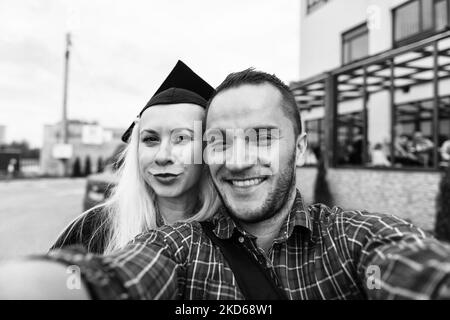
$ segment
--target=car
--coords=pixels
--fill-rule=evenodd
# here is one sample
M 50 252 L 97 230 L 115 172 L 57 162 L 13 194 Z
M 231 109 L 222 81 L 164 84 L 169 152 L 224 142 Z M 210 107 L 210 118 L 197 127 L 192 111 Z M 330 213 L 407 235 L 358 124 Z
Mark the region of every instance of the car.
M 121 163 L 119 156 L 123 151 L 126 146 L 125 144 L 120 144 L 115 150 L 113 154 L 106 160 L 104 171 L 100 173 L 90 175 L 87 179 L 86 187 L 84 196 L 83 201 L 83 210 L 86 211 L 104 202 L 108 199 L 111 193 L 112 189 L 116 186 L 117 182 L 117 178 L 116 171 L 120 167 Z

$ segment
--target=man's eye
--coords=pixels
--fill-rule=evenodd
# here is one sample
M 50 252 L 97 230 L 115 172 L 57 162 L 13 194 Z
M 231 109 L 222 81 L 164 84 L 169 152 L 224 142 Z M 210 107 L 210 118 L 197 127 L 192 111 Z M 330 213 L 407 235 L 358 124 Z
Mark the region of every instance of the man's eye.
M 258 135 L 258 145 L 269 145 L 271 144 L 273 139 L 271 135 L 263 134 L 265 135 Z
M 216 152 L 219 152 L 225 150 L 227 147 L 226 141 L 224 140 L 215 139 L 211 139 L 208 143 L 208 147 L 212 150 Z

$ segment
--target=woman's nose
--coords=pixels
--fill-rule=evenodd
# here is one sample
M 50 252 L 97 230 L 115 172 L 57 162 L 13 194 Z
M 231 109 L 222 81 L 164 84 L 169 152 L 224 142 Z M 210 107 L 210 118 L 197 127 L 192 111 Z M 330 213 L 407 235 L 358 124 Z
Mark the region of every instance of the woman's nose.
M 172 149 L 170 143 L 171 142 L 163 142 L 160 146 L 155 158 L 155 163 L 160 166 L 167 166 L 165 165 L 173 164 L 173 160 Z

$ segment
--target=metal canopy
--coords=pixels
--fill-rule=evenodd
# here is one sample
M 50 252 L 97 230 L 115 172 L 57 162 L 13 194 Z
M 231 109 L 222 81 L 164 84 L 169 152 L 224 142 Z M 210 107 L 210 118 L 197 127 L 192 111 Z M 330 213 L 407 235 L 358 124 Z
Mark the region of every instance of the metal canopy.
M 337 102 L 341 102 L 354 99 L 360 99 L 364 97 L 384 90 L 402 90 L 407 93 L 410 88 L 419 85 L 450 78 L 450 30 L 424 40 L 400 48 L 396 48 L 352 63 L 309 79 L 291 84 L 291 88 L 301 111 L 306 111 L 325 106 L 326 86 L 326 79 L 331 76 L 335 79 L 336 86 Z

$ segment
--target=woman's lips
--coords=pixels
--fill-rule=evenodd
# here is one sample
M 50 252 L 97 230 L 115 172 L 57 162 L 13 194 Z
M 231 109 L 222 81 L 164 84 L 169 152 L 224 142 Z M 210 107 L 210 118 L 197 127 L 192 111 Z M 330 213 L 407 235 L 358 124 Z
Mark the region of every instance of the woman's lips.
M 165 174 L 155 174 L 153 175 L 156 180 L 164 184 L 168 184 L 173 182 L 178 179 L 178 177 L 182 174 L 163 173 Z

